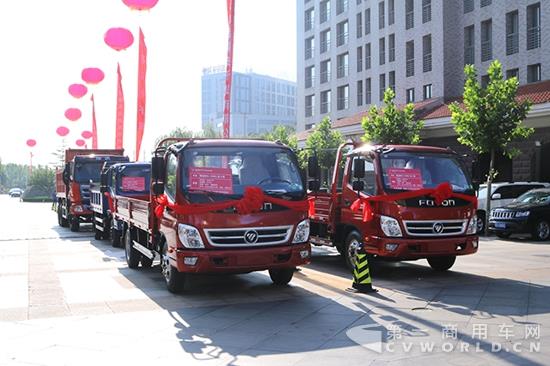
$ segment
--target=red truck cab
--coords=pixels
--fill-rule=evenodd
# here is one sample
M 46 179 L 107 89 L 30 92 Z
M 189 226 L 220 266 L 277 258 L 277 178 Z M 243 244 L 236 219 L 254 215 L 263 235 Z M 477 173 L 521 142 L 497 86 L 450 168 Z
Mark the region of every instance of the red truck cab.
M 326 191 L 316 191 L 320 184 L 309 184 L 315 191 L 309 194 L 315 199 L 315 214 L 311 219 L 311 244 L 335 246 L 346 259 L 347 265 L 352 268 L 355 254 L 361 245 L 368 254 L 378 257 L 393 260 L 413 260 L 426 258 L 434 270 L 447 270 L 454 264 L 456 256 L 472 254 L 478 250 L 478 238 L 476 234 L 475 198 L 472 183 L 458 155 L 450 150 L 429 146 L 395 145 L 374 146 L 366 144 L 344 143 L 338 150 L 336 161 L 341 168 L 334 169 L 332 184 Z M 455 196 L 448 197 L 437 204 L 437 200 L 431 195 L 414 195 L 414 191 L 435 188 L 448 181 Z M 372 200 L 372 219 L 365 220 L 361 210 L 352 207 L 357 199 Z M 392 195 L 410 192 L 413 197 L 393 200 Z M 317 167 L 310 168 L 310 175 L 316 175 Z M 312 166 L 316 164 L 313 158 Z
M 280 285 L 290 281 L 297 266 L 310 262 L 309 227 L 306 191 L 295 153 L 283 144 L 263 141 L 223 139 L 201 140 L 170 139 L 171 144 L 160 143 L 152 160 L 150 201 L 144 201 L 128 197 L 117 197 L 115 219 L 125 223 L 124 241 L 128 265 L 132 268 L 150 266 L 155 257 L 160 257 L 161 268 L 169 291 L 177 292 L 183 289 L 187 274 L 194 273 L 244 273 L 267 270 L 273 282 Z

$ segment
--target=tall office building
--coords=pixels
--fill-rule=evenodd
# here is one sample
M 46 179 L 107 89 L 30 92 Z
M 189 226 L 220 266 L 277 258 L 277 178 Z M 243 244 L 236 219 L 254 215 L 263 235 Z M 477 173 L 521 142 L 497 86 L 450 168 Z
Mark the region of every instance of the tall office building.
M 274 125 L 281 124 L 296 128 L 296 83 L 250 72 L 244 73 L 234 72 L 232 83 L 231 112 L 231 137 L 256 135 L 271 131 Z M 202 82 L 202 126 L 209 124 L 221 130 L 223 123 L 225 80 L 226 75 L 224 66 L 203 69 Z
M 327 115 L 332 119 L 334 127 L 351 139 L 362 135 L 361 120 L 371 106 L 382 103 L 384 90 L 389 87 L 394 88 L 397 104 L 414 103 L 417 116 L 426 122 L 422 133 L 425 143 L 455 147 L 461 150 L 450 122 L 449 102 L 459 100 L 463 92 L 463 70 L 466 63 L 475 65 L 482 85 L 488 82 L 487 68 L 497 58 L 502 64 L 505 77 L 517 76 L 520 82 L 519 95 L 532 100 L 534 104 L 526 123 L 536 128 L 523 162 L 510 162 L 507 177 L 515 179 L 537 178 L 534 170 L 524 167 L 539 164 L 531 161 L 536 152 L 535 146 L 547 146 L 545 156 L 550 154 L 550 80 L 550 58 L 550 1 L 529 0 L 297 0 L 298 37 L 297 42 L 298 87 L 297 114 L 299 137 L 304 138 L 313 125 Z

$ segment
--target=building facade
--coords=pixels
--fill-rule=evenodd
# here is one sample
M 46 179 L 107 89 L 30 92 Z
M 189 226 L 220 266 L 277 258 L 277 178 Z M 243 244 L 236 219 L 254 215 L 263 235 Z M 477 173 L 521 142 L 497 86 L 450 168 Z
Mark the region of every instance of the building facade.
M 274 78 L 269 76 L 256 74 L 251 72 L 245 73 L 234 72 L 232 83 L 231 110 L 231 120 L 230 133 L 232 137 L 256 135 L 271 131 L 274 125 L 281 124 L 296 128 L 296 84 L 290 81 Z M 220 130 L 222 129 L 223 122 L 225 83 L 225 67 L 220 67 L 204 68 L 202 78 L 202 126 L 210 125 Z

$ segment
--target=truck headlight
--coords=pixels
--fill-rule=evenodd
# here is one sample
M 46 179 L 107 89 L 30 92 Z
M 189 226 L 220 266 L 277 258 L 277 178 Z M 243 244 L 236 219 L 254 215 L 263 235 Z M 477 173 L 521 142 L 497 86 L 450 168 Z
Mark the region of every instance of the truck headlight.
M 519 211 L 515 213 L 515 217 L 519 218 L 528 217 L 530 213 L 530 211 Z
M 467 235 L 472 235 L 477 233 L 477 221 L 478 219 L 476 215 L 474 215 L 470 220 L 468 224 L 468 226 L 466 232 Z
M 294 244 L 299 243 L 303 243 L 308 241 L 310 233 L 310 223 L 309 219 L 306 219 L 302 221 L 297 225 L 296 229 L 292 243 Z
M 188 225 L 183 224 L 179 223 L 178 226 L 178 234 L 180 241 L 184 247 L 192 249 L 204 248 L 203 242 L 199 232 L 195 227 Z
M 391 237 L 400 237 L 402 236 L 402 232 L 398 221 L 395 219 L 391 217 L 381 215 L 380 218 L 380 225 L 382 230 L 386 236 Z

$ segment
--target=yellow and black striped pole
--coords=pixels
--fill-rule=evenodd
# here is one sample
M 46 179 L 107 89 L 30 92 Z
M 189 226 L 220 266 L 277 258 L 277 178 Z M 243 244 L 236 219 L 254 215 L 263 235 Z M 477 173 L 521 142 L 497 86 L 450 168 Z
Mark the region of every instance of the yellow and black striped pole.
M 372 281 L 368 264 L 367 255 L 362 253 L 357 253 L 353 273 L 353 282 L 352 287 L 358 292 L 363 293 L 376 292 L 376 290 L 372 288 Z

